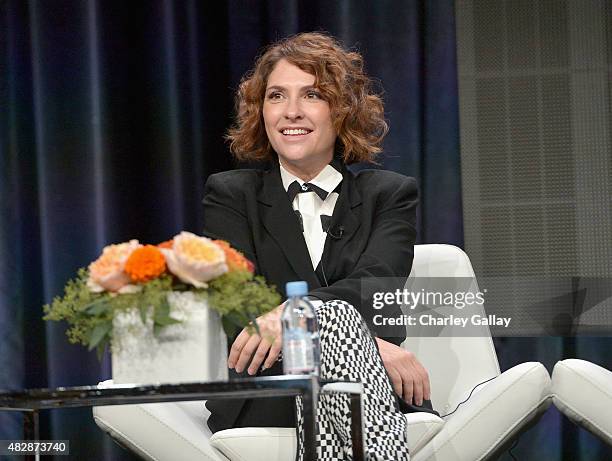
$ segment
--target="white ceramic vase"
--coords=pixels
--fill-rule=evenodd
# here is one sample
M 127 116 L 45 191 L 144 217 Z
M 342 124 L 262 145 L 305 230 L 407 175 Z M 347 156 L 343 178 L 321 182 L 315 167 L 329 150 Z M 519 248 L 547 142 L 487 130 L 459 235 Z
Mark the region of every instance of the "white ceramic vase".
M 198 298 L 191 292 L 173 292 L 168 295 L 171 316 L 183 322 L 163 327 L 157 335 L 153 335 L 153 321 L 150 311 L 147 320 L 143 325 L 139 309 L 133 308 L 116 315 L 113 321 L 112 367 L 113 383 L 118 384 L 133 383 L 137 384 L 190 382 L 195 381 L 219 381 L 228 379 L 227 360 L 227 340 L 222 328 L 220 317 L 206 302 Z

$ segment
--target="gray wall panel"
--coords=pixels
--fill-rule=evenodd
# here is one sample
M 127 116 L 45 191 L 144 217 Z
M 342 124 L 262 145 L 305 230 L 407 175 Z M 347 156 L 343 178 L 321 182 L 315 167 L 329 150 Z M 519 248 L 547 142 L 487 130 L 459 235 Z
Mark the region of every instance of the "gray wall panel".
M 465 244 L 476 269 L 482 275 L 529 275 L 608 277 L 612 275 L 612 174 L 610 92 L 612 52 L 612 3 L 598 0 L 573 1 L 555 0 L 468 1 L 457 1 L 457 30 L 459 71 L 461 146 L 464 204 Z

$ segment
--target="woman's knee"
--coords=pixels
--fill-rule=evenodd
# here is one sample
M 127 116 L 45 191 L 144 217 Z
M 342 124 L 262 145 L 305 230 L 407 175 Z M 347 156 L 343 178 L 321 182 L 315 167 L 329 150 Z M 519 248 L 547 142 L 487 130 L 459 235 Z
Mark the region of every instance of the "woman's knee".
M 364 322 L 363 318 L 357 309 L 351 304 L 342 300 L 332 300 L 325 303 L 317 309 L 316 315 L 320 326 L 330 323 L 336 324 L 340 323 L 357 324 L 361 324 Z

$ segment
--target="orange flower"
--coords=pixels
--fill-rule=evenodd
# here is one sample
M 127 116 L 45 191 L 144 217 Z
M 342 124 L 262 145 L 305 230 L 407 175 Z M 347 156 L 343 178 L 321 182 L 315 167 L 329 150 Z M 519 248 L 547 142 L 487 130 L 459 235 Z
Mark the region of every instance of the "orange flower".
M 172 239 L 158 244 L 157 247 L 160 248 L 172 249 L 174 240 Z
M 124 270 L 129 276 L 132 281 L 142 283 L 149 281 L 159 276 L 165 272 L 166 268 L 166 264 L 164 256 L 158 248 L 152 245 L 146 245 L 134 250 L 128 258 L 126 262 Z
M 252 273 L 254 272 L 254 264 L 249 260 L 241 253 L 235 249 L 231 247 L 227 241 L 221 240 L 214 240 L 213 242 L 219 246 L 224 252 L 226 257 L 226 263 L 230 271 L 242 270 L 246 270 Z

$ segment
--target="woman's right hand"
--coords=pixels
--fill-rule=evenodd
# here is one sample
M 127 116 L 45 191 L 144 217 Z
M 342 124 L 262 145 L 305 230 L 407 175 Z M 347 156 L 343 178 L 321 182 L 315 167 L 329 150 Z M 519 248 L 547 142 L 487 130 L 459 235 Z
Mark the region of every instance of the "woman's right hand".
M 228 368 L 234 368 L 237 373 L 241 373 L 248 366 L 247 373 L 254 376 L 263 364 L 263 369 L 270 368 L 277 360 L 282 349 L 282 331 L 280 319 L 284 305 L 283 303 L 271 311 L 257 318 L 256 321 L 260 334 L 252 333 L 253 328 L 244 328 L 234 341 L 231 348 L 228 359 Z

